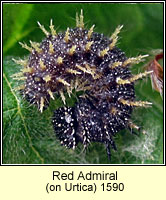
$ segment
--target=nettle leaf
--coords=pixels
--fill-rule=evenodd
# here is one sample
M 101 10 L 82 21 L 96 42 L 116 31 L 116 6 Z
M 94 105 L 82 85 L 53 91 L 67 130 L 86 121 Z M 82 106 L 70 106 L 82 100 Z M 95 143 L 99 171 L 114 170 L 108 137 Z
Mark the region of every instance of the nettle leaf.
M 123 24 L 124 26 L 119 38 L 118 47 L 125 51 L 127 56 L 135 56 L 139 54 L 147 54 L 154 49 L 162 49 L 163 39 L 163 4 L 157 4 L 86 4 L 58 4 L 3 4 L 4 20 L 4 26 L 3 30 L 4 40 L 3 83 L 3 164 L 60 164 L 65 163 L 69 164 L 74 163 L 80 164 L 89 163 L 98 163 L 96 164 L 108 163 L 104 145 L 97 143 L 92 143 L 86 151 L 82 151 L 83 147 L 81 144 L 77 147 L 75 151 L 66 149 L 65 147 L 61 146 L 59 141 L 55 136 L 51 121 L 53 110 L 63 105 L 61 99 L 57 96 L 56 100 L 52 101 L 48 109 L 41 114 L 36 107 L 29 104 L 14 88 L 18 87 L 21 83 L 11 78 L 12 74 L 19 72 L 20 67 L 13 62 L 12 58 L 18 59 L 26 57 L 28 52 L 24 50 L 18 45 L 18 41 L 27 42 L 30 40 L 40 42 L 44 36 L 37 26 L 36 21 L 40 21 L 48 29 L 50 19 L 53 19 L 57 31 L 62 31 L 69 27 L 75 27 L 75 13 L 83 9 L 87 29 L 96 24 L 95 31 L 109 36 L 119 24 Z M 115 138 L 118 149 L 116 152 L 112 151 L 112 164 L 126 164 L 163 163 L 163 101 L 158 93 L 152 90 L 151 83 L 148 77 L 146 80 L 141 80 L 137 82 L 135 87 L 138 100 L 147 100 L 153 103 L 152 108 L 142 108 L 136 109 L 133 113 L 132 120 L 146 131 L 146 135 L 140 133 L 132 134 L 128 131 L 124 130 L 119 133 Z M 133 73 L 137 73 L 144 70 L 144 63 L 132 68 Z M 75 101 L 74 98 L 68 100 L 71 104 Z

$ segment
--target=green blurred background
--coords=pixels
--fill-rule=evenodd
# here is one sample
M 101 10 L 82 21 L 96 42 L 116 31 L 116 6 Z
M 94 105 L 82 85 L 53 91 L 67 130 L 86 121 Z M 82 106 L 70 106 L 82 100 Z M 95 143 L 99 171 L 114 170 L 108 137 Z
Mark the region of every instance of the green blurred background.
M 118 47 L 125 51 L 127 56 L 136 56 L 140 54 L 151 54 L 152 50 L 163 48 L 163 4 L 157 3 L 136 4 L 118 3 L 42 3 L 34 4 L 3 4 L 3 59 L 4 61 L 3 72 L 3 164 L 14 163 L 56 164 L 65 164 L 83 164 L 92 163 L 97 164 L 110 163 L 107 158 L 104 145 L 96 143 L 92 143 L 86 151 L 82 151 L 83 147 L 81 143 L 75 151 L 64 148 L 56 138 L 52 128 L 51 119 L 53 110 L 63 105 L 61 99 L 57 96 L 56 100 L 51 102 L 49 109 L 40 114 L 35 107 L 31 106 L 23 99 L 19 93 L 14 91 L 13 88 L 21 84 L 9 77 L 14 73 L 19 72 L 20 67 L 13 62 L 12 58 L 19 59 L 28 56 L 28 52 L 20 47 L 19 41 L 29 43 L 29 40 L 40 42 L 45 37 L 37 25 L 37 21 L 44 25 L 48 31 L 50 20 L 52 18 L 57 31 L 64 31 L 68 27 L 75 27 L 75 17 L 76 13 L 83 9 L 85 26 L 89 29 L 95 23 L 95 31 L 110 36 L 117 26 L 123 24 L 124 27 L 120 34 L 120 38 L 118 42 Z M 133 113 L 132 120 L 147 131 L 146 135 L 139 133 L 131 135 L 129 131 L 125 130 L 121 131 L 115 138 L 116 143 L 118 148 L 117 152 L 112 151 L 112 164 L 156 164 L 163 163 L 163 102 L 159 93 L 152 90 L 149 78 L 137 82 L 135 87 L 138 100 L 145 100 L 153 102 L 152 108 L 144 108 L 136 109 Z M 145 62 L 133 67 L 131 72 L 136 73 L 144 70 L 144 66 L 151 58 Z M 68 99 L 69 104 L 73 104 L 74 99 Z

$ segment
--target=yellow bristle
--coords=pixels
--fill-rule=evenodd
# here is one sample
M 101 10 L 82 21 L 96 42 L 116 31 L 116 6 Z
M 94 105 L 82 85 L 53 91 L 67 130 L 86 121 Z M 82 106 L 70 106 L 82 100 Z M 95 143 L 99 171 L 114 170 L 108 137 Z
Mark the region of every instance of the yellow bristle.
M 140 55 L 137 57 L 128 58 L 128 59 L 124 61 L 122 66 L 124 67 L 129 64 L 137 64 L 145 60 L 142 59 L 149 56 L 150 55 Z
M 19 59 L 21 60 L 15 60 L 14 58 L 12 59 L 16 64 L 23 65 L 21 66 L 26 67 L 28 63 L 28 60 L 23 60 Z
M 21 71 L 24 73 L 33 73 L 34 72 L 34 68 L 28 67 L 27 68 L 23 68 Z
M 15 91 L 21 90 L 25 89 L 25 85 L 21 85 L 12 89 Z
M 81 8 L 80 21 L 80 28 L 84 28 L 84 23 L 83 18 L 84 20 L 83 14 L 83 10 Z
M 22 77 L 24 75 L 23 72 L 19 72 L 14 74 L 13 74 L 9 77 L 13 77 L 11 78 L 16 77 Z
M 39 53 L 43 52 L 42 51 L 42 49 L 38 47 L 41 45 L 39 43 L 30 41 L 31 46 Z
M 26 80 L 28 78 L 26 77 L 22 76 L 24 77 L 18 77 L 12 78 L 15 80 Z
M 121 85 L 125 84 L 129 84 L 135 81 L 148 75 L 149 74 L 153 73 L 153 71 L 144 71 L 146 72 L 135 75 L 132 77 L 128 79 L 121 79 L 119 76 L 116 80 L 116 82 L 119 84 L 123 84 Z
M 118 101 L 125 105 L 139 107 L 143 107 L 150 106 L 153 104 L 151 102 L 143 101 L 133 101 L 121 99 Z
M 72 91 L 70 87 L 67 87 L 67 92 L 69 97 L 71 97 Z
M 42 113 L 43 112 L 44 104 L 44 99 L 45 98 L 41 97 L 40 102 L 40 112 Z
M 79 18 L 77 12 L 76 15 L 76 27 L 83 28 L 84 28 L 84 24 L 83 17 L 84 19 L 83 15 L 83 11 L 81 8 L 81 13 Z
M 114 107 L 112 107 L 110 111 L 113 115 L 117 115 L 115 114 L 119 111 Z
M 117 77 L 116 80 L 117 84 L 123 85 L 124 84 L 130 84 L 131 83 L 130 79 L 122 79 L 119 77 Z
M 59 56 L 57 59 L 57 62 L 59 65 L 63 63 L 63 58 Z
M 41 70 L 45 70 L 46 69 L 46 65 L 44 65 L 44 62 L 40 59 L 39 63 L 40 65 Z
M 109 46 L 109 49 L 112 50 L 115 46 L 117 42 L 118 38 L 117 36 L 116 39 L 115 37 Z
M 77 64 L 76 67 L 85 73 L 91 74 L 94 79 L 97 79 L 99 77 L 96 73 L 95 75 L 95 70 L 88 65 L 89 64 L 85 64 L 85 67 L 83 67 Z
M 66 81 L 64 79 L 58 78 L 58 82 L 59 82 L 67 86 L 70 86 L 70 84 Z
M 67 69 L 66 72 L 73 74 L 77 75 L 75 74 L 81 74 L 81 72 L 79 72 L 76 70 L 71 69 Z
M 54 48 L 52 42 L 50 40 L 49 45 L 49 53 L 52 53 L 50 54 L 54 53 Z
M 94 76 L 95 72 L 95 70 L 86 63 L 85 66 L 88 72 L 93 76 Z
M 92 45 L 94 42 L 95 41 L 90 41 L 92 42 L 88 42 L 85 47 L 86 51 L 89 51 L 90 50 Z
M 54 36 L 58 35 L 57 34 L 55 28 L 54 30 L 54 26 L 51 18 L 50 22 L 50 26 L 49 27 L 51 31 L 51 35 Z
M 50 33 L 46 30 L 44 26 L 39 23 L 41 22 L 37 22 L 40 28 L 44 34 L 48 37 Z
M 19 42 L 19 43 L 22 47 L 23 48 L 24 48 L 31 52 L 34 50 L 26 44 Z
M 51 98 L 54 100 L 54 98 L 53 94 L 49 88 L 47 91 Z
M 66 43 L 68 43 L 70 38 L 69 33 L 69 28 L 67 28 L 67 31 L 65 33 L 64 39 Z
M 148 75 L 149 74 L 153 73 L 153 71 L 145 71 L 144 73 L 140 73 L 136 75 L 135 75 L 131 78 L 130 79 L 131 82 L 133 82 Z
M 102 57 L 103 57 L 108 54 L 109 48 L 105 48 L 104 50 L 100 51 L 99 56 Z
M 83 67 L 77 64 L 76 63 L 76 67 L 85 73 L 91 73 L 88 71 Z
M 50 81 L 51 80 L 51 76 L 50 75 L 46 75 L 46 76 L 42 78 L 46 81 L 46 83 Z
M 113 34 L 111 35 L 110 40 L 112 40 L 117 37 L 117 36 L 120 32 L 120 31 L 123 27 L 123 25 L 119 25 L 115 30 Z
M 63 91 L 59 91 L 61 98 L 64 104 L 66 104 L 65 97 Z
M 87 37 L 88 35 L 88 39 L 90 39 L 92 35 L 95 25 L 93 25 L 88 32 Z
M 76 13 L 76 27 L 79 27 L 79 20 L 78 13 Z
M 76 47 L 76 45 L 73 45 L 69 50 L 69 55 L 71 55 L 71 56 L 75 53 Z
M 112 50 L 115 46 L 117 42 L 118 38 L 118 35 L 123 26 L 123 25 L 119 26 L 118 26 L 115 30 L 111 37 L 110 38 L 111 42 L 112 41 L 110 45 L 109 46 L 110 50 Z
M 122 62 L 117 61 L 117 62 L 112 63 L 109 67 L 112 69 L 116 68 L 117 67 L 122 65 Z

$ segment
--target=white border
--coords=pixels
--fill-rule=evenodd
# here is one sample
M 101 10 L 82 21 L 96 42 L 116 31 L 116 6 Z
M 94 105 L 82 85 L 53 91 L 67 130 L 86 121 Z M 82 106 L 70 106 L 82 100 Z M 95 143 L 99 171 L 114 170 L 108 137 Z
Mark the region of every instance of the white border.
M 3 79 L 3 57 L 2 34 L 1 35 L 1 163 L 0 165 L 3 166 L 164 166 L 165 164 L 165 145 L 166 141 L 164 140 L 166 139 L 165 132 L 165 70 L 164 71 L 164 89 L 163 93 L 164 111 L 164 139 L 163 137 L 164 143 L 163 142 L 164 148 L 164 161 L 163 159 L 164 164 L 3 164 L 2 161 L 2 143 L 3 137 L 2 138 L 3 129 L 2 131 L 3 124 L 2 126 L 3 116 L 3 109 L 2 105 L 3 97 L 2 91 L 3 91 L 2 85 Z M 57 3 L 127 3 L 131 4 L 138 3 L 163 3 L 164 9 L 163 15 L 164 29 L 164 48 L 163 50 L 164 54 L 163 65 L 163 69 L 165 69 L 165 6 L 165 1 L 122 1 L 79 1 L 1 1 L 1 34 L 3 31 L 3 20 L 2 22 L 3 14 L 3 3 L 7 4 L 14 3 Z

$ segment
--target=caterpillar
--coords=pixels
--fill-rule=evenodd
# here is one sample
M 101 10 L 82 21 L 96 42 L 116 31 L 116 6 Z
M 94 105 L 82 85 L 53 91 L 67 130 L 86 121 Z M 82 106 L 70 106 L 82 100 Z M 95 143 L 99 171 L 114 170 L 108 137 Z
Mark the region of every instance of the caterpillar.
M 47 31 L 44 26 L 37 22 L 40 28 L 47 37 L 40 43 L 30 41 L 30 46 L 20 42 L 21 46 L 30 52 L 28 59 L 22 60 L 17 60 L 13 59 L 14 62 L 22 66 L 21 72 L 11 75 L 15 80 L 24 80 L 24 83 L 16 89 L 22 91 L 23 97 L 32 104 L 36 105 L 41 113 L 48 107 L 51 99 L 55 100 L 55 93 L 60 96 L 64 104 L 64 106 L 55 110 L 52 119 L 52 123 L 56 134 L 62 144 L 68 148 L 75 148 L 80 141 L 85 149 L 91 141 L 105 143 L 107 154 L 110 160 L 111 155 L 110 146 L 116 150 L 116 146 L 113 138 L 116 133 L 123 129 L 130 129 L 134 128 L 140 131 L 140 128 L 131 121 L 131 117 L 134 107 L 142 107 L 151 106 L 151 103 L 146 101 L 136 101 L 134 82 L 145 77 L 154 71 L 147 71 L 134 75 L 130 72 L 130 67 L 143 61 L 149 55 L 140 55 L 136 57 L 127 58 L 124 52 L 117 48 L 116 44 L 118 40 L 118 35 L 123 26 L 118 26 L 115 30 L 111 37 L 107 37 L 100 33 L 94 32 L 94 24 L 89 30 L 85 28 L 82 9 L 80 15 L 76 14 L 76 28 L 69 28 L 64 32 L 57 33 L 54 27 L 52 19 L 50 22 L 50 32 Z M 82 95 L 78 97 L 76 104 L 72 107 L 67 107 L 64 92 L 70 97 L 73 91 L 82 91 Z

